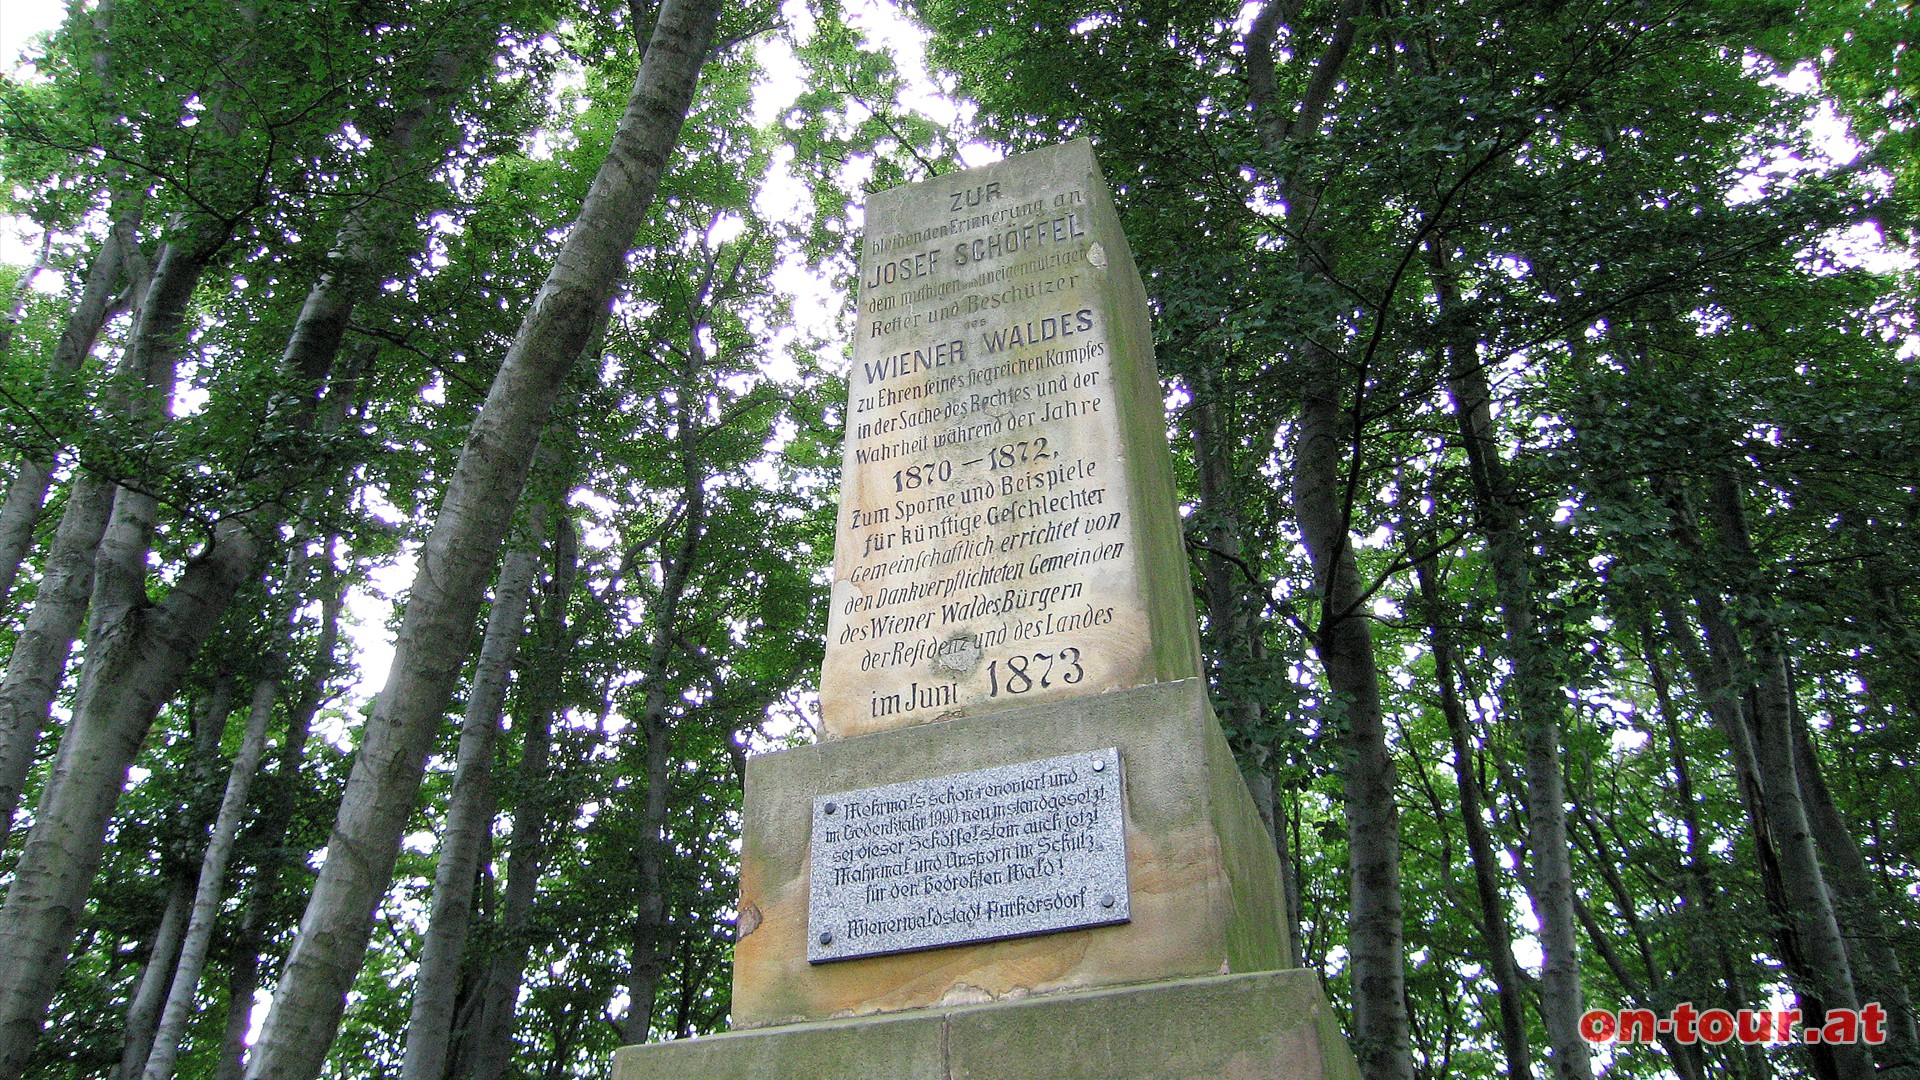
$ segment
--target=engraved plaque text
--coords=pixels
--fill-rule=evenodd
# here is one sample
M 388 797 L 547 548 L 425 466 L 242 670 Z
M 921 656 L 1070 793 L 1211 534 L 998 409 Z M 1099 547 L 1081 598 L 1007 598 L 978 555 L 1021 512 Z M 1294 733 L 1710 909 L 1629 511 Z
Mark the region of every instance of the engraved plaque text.
M 822 962 L 1127 922 L 1130 915 L 1122 804 L 1121 764 L 1117 749 L 1111 748 L 814 798 L 812 822 L 808 960 Z

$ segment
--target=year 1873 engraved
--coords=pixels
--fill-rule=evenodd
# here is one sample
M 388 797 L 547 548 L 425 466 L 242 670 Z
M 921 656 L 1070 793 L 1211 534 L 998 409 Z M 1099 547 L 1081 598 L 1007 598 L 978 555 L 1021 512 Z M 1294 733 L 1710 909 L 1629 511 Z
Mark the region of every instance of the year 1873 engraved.
M 1121 764 L 1117 749 L 1111 748 L 815 798 L 812 827 L 808 959 L 814 963 L 1126 922 L 1131 917 L 1123 820 Z

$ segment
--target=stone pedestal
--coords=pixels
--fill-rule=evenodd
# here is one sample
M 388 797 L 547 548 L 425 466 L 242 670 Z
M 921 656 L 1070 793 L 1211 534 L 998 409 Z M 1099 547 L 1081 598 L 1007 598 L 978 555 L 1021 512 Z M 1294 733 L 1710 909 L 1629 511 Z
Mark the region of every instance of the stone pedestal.
M 744 813 L 739 936 L 735 949 L 733 1024 L 738 1029 L 938 1005 L 967 1004 L 1159 979 L 1278 969 L 1288 953 L 1277 858 L 1207 701 L 1201 681 L 1192 679 L 832 741 L 753 758 L 749 762 Z M 1117 746 L 1124 769 L 1124 821 L 1133 918 L 1127 924 L 821 964 L 807 962 L 809 847 L 813 796 Z
M 1359 1080 L 1360 1075 L 1312 972 L 1291 970 L 1185 979 L 973 1006 L 924 1009 L 878 1017 L 821 1021 L 622 1049 L 614 1059 L 613 1080 L 1167 1080 Z

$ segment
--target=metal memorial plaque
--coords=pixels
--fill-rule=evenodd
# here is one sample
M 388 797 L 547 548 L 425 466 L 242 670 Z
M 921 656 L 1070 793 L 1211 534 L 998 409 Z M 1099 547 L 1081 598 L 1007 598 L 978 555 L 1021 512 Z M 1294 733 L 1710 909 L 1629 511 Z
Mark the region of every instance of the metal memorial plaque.
M 1116 747 L 814 798 L 812 818 L 808 961 L 816 963 L 1128 922 L 1130 903 L 1122 808 L 1121 763 Z

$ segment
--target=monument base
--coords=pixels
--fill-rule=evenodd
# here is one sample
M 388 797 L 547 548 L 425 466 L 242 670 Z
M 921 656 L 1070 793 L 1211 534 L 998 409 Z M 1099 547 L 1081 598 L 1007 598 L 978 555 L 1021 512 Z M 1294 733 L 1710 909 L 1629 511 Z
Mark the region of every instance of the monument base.
M 1061 1080 L 1084 1077 L 1105 1080 L 1358 1080 L 1360 1074 L 1313 973 L 1298 969 L 1184 979 L 959 1007 L 921 1009 L 906 1013 L 810 1022 L 658 1044 L 624 1047 L 614 1057 L 613 1080 L 758 1080 L 769 1077 L 821 1080 Z
M 922 1008 L 958 1006 L 1183 978 L 1284 969 L 1289 955 L 1278 860 L 1198 679 L 1191 679 L 813 744 L 749 759 L 745 798 L 739 936 L 736 943 L 731 1026 L 748 1029 Z M 1124 824 L 1131 899 L 1130 921 L 1122 924 L 825 963 L 809 963 L 810 834 L 815 796 L 1115 747 L 1125 769 Z

